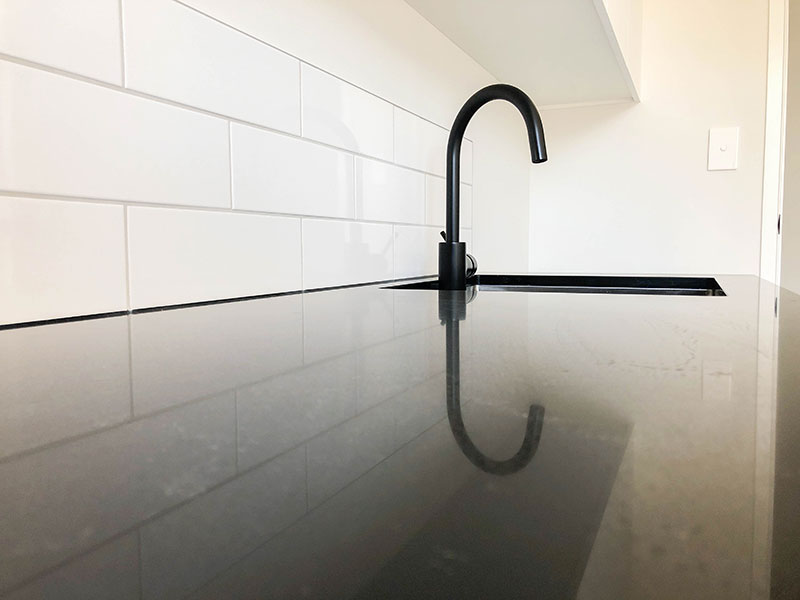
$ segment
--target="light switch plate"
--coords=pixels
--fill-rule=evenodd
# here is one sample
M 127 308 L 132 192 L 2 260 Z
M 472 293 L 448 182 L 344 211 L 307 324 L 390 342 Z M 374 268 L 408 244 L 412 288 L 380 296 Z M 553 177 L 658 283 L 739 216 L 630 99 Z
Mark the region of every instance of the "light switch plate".
M 739 127 L 729 127 L 727 128 L 713 128 L 709 130 L 708 164 L 707 168 L 709 171 L 722 170 L 734 170 L 738 168 L 738 155 Z

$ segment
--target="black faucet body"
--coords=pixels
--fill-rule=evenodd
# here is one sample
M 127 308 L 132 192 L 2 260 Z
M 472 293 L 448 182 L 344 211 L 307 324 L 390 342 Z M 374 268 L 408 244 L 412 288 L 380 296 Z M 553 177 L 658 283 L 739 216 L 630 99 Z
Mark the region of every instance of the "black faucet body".
M 522 90 L 508 84 L 494 84 L 481 89 L 468 99 L 457 115 L 450 131 L 447 148 L 446 199 L 446 228 L 445 241 L 439 244 L 439 289 L 458 290 L 466 290 L 466 244 L 460 241 L 459 229 L 460 223 L 460 156 L 464 133 L 473 115 L 485 104 L 493 100 L 506 100 L 515 106 L 522 115 L 528 134 L 532 163 L 540 163 L 546 161 L 547 157 L 543 125 L 538 112 L 532 101 Z

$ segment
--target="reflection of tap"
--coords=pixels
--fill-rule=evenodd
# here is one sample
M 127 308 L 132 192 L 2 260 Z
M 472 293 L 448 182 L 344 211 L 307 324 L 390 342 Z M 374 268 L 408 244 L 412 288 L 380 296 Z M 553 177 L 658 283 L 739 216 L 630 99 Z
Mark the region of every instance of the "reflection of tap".
M 465 456 L 476 466 L 485 472 L 500 475 L 512 474 L 524 468 L 531 461 L 537 450 L 541 436 L 545 409 L 539 405 L 531 405 L 528 414 L 525 434 L 521 447 L 514 456 L 505 460 L 495 460 L 484 455 L 474 444 L 466 431 L 462 416 L 460 400 L 460 340 L 459 321 L 466 319 L 466 304 L 474 299 L 475 295 L 464 291 L 451 291 L 439 290 L 439 316 L 446 329 L 446 401 L 448 418 L 453 435 Z

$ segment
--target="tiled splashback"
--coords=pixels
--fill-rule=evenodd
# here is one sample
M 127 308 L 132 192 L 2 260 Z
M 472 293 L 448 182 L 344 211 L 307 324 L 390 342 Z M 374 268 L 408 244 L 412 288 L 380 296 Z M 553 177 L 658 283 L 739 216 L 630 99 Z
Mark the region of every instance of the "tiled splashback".
M 0 34 L 0 325 L 56 318 L 435 274 L 438 233 L 443 223 L 446 129 L 173 0 L 76 0 L 67 4 L 33 0 L 4 5 Z M 463 156 L 462 211 L 463 238 L 470 244 L 472 221 L 472 142 L 465 143 Z

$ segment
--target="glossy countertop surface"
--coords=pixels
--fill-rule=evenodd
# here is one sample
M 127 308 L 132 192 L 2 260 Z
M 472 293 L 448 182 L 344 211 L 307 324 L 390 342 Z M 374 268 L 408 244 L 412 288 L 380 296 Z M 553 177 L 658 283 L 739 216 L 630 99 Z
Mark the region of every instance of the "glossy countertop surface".
M 728 296 L 710 297 L 479 292 L 475 297 L 364 287 L 0 331 L 0 597 L 18 599 L 425 598 L 737 599 L 800 598 L 800 298 L 749 276 L 717 277 Z

